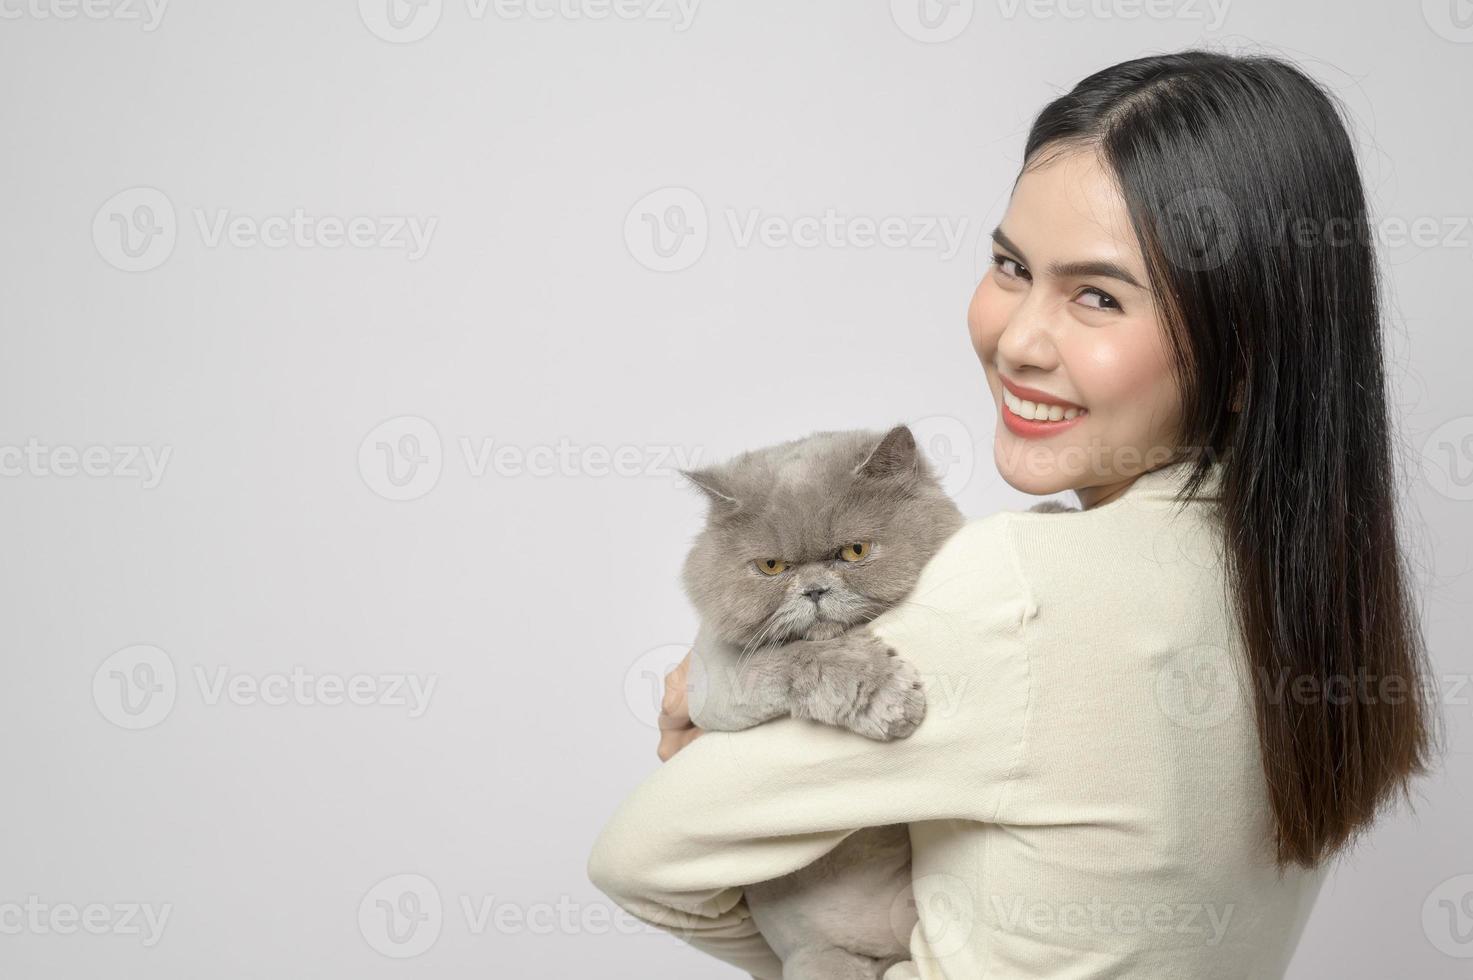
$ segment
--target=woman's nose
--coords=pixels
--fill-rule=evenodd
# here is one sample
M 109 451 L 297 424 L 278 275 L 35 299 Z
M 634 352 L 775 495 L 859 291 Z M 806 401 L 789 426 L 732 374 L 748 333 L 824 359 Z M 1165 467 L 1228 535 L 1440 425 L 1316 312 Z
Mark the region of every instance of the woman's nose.
M 1017 367 L 1029 366 L 1047 370 L 1057 365 L 1057 353 L 1051 321 L 1051 312 L 1037 304 L 1025 301 L 1010 316 L 998 340 L 999 360 Z

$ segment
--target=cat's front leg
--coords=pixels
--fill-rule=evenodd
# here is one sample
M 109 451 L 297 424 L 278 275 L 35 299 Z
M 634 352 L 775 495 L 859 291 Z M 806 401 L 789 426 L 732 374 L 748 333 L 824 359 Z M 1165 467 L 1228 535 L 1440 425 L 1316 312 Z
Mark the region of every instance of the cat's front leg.
M 703 627 L 698 633 L 692 652 L 687 688 L 690 720 L 700 728 L 713 731 L 739 731 L 787 714 L 851 730 L 881 741 L 909 736 L 925 715 L 925 700 L 917 670 L 864 627 L 855 628 L 832 639 L 799 641 L 744 651 Z
M 885 741 L 909 736 L 925 717 L 926 702 L 917 670 L 865 627 L 857 627 L 833 639 L 798 641 L 776 649 L 786 652 L 790 666 L 789 712 L 795 717 L 806 718 L 854 731 L 869 738 Z
M 687 680 L 688 716 L 696 726 L 709 731 L 740 731 L 790 713 L 792 662 L 786 647 L 769 647 L 746 651 L 718 637 L 703 625 L 698 632 L 692 649 Z

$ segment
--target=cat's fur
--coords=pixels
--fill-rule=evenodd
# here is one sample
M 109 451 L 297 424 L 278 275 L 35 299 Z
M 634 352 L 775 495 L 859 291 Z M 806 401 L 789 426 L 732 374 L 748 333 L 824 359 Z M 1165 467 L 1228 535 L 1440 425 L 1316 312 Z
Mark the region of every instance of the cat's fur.
M 685 474 L 711 501 L 709 517 L 686 562 L 683 582 L 702 619 L 688 684 L 692 720 L 704 729 L 735 731 L 787 714 L 845 727 L 881 741 L 908 735 L 924 717 L 924 694 L 914 669 L 863 626 L 907 597 L 928 560 L 963 523 L 963 517 L 936 480 L 907 426 L 885 432 L 825 432 L 744 454 L 723 465 Z M 784 980 L 877 979 L 892 963 L 908 958 L 908 941 L 917 918 L 908 898 L 910 875 L 908 827 L 901 824 L 857 830 L 832 851 L 795 873 L 744 888 L 753 919 L 784 964 Z M 838 554 L 846 544 L 869 544 L 868 557 L 847 563 Z M 788 562 L 787 571 L 767 577 L 753 563 L 771 558 Z

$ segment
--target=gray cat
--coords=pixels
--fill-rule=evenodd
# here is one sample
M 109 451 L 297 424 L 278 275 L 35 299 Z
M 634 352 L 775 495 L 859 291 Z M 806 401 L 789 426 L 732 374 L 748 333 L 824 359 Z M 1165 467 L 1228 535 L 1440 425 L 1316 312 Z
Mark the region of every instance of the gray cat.
M 687 682 L 692 721 L 705 730 L 737 731 L 786 715 L 839 726 L 879 741 L 907 737 L 923 719 L 926 701 L 916 671 L 863 625 L 907 598 L 927 562 L 964 521 L 919 453 L 912 432 L 902 424 L 884 433 L 860 431 L 826 432 L 743 454 L 723 465 L 684 473 L 710 500 L 709 520 L 690 553 L 682 574 L 688 595 L 702 617 Z M 910 845 L 906 824 L 857 830 L 821 859 L 789 875 L 744 887 L 752 918 L 784 965 L 783 980 L 877 980 L 891 964 L 908 958 L 908 940 L 916 920 L 910 889 Z

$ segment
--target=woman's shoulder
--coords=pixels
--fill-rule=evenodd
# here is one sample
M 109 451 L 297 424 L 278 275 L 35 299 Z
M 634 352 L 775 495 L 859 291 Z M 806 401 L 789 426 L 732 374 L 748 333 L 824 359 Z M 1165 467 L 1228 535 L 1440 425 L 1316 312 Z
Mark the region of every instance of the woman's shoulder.
M 975 615 L 989 608 L 1000 610 L 1009 619 L 1017 618 L 1015 612 L 1031 606 L 1031 592 L 1014 542 L 1013 515 L 1005 510 L 968 519 L 945 542 L 923 569 L 913 594 L 926 597 L 934 604 Z
M 993 568 L 996 574 L 1009 573 L 1018 574 L 1019 570 L 1013 553 L 1011 511 L 998 511 L 984 516 L 968 518 L 944 543 L 926 567 L 928 571 L 939 570 L 946 573 L 954 573 L 962 569 Z
M 1057 618 L 1070 618 L 1072 612 L 1095 617 L 1112 610 L 1184 612 L 1218 600 L 1223 576 L 1222 530 L 1211 498 L 1197 498 L 1178 505 L 1159 479 L 1104 505 L 1087 510 L 1036 506 L 1024 511 L 1002 510 L 967 520 L 935 556 L 924 577 L 939 581 L 963 576 L 1003 597 L 1021 597 L 1026 607 L 1049 606 Z

